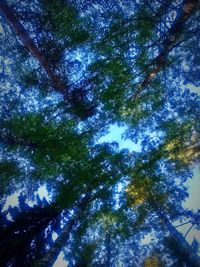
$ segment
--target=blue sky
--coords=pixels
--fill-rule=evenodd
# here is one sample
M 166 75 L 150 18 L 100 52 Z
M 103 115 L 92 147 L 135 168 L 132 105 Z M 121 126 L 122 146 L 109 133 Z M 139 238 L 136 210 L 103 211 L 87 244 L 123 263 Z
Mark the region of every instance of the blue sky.
M 127 127 L 120 127 L 115 124 L 112 124 L 109 129 L 109 133 L 101 138 L 99 141 L 99 143 L 104 142 L 114 142 L 112 141 L 118 142 L 120 150 L 121 149 L 128 149 L 131 151 L 140 151 L 140 147 L 141 148 L 139 143 L 137 144 L 136 144 L 129 139 L 126 139 L 122 138 L 123 133 L 126 131 Z

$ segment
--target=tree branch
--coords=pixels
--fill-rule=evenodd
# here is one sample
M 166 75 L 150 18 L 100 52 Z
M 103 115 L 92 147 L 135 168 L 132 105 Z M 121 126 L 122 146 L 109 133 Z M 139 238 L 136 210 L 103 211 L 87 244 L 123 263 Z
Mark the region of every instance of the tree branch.
M 186 238 L 186 237 L 190 231 L 194 226 L 194 222 L 190 228 L 189 228 L 184 237 Z

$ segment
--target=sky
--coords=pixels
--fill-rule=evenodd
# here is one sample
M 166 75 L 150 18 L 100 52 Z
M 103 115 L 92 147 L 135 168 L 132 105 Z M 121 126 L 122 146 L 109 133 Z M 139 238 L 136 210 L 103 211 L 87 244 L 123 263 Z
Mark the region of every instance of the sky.
M 104 142 L 111 142 L 115 141 L 118 142 L 120 150 L 121 149 L 128 149 L 131 151 L 135 151 L 139 152 L 141 147 L 140 148 L 140 143 L 136 144 L 129 139 L 126 139 L 126 140 L 122 138 L 123 133 L 126 131 L 127 127 L 120 127 L 115 124 L 112 124 L 109 129 L 109 133 L 101 138 L 100 140 L 99 138 L 99 143 Z

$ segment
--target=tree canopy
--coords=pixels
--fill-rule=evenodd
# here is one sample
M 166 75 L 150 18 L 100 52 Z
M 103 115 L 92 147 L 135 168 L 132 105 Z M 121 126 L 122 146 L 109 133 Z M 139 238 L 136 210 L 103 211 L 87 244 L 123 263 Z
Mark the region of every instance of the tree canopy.
M 0 77 L 1 81 L 0 102 L 0 266 L 33 266 L 50 267 L 54 264 L 62 251 L 64 265 L 80 267 L 101 266 L 109 267 L 113 266 L 177 266 L 196 267 L 200 266 L 199 246 L 200 242 L 194 235 L 192 240 L 188 238 L 189 233 L 200 230 L 200 210 L 186 208 L 185 201 L 191 197 L 188 188 L 194 176 L 193 172 L 194 168 L 199 168 L 200 150 L 200 53 L 200 31 L 198 22 L 200 18 L 199 0 L 144 0 L 122 1 L 39 0 L 27 1 L 1 0 L 0 5 Z M 126 129 L 120 142 L 116 141 L 113 133 L 113 142 L 105 141 L 112 125 Z M 121 145 L 126 138 L 134 147 L 122 149 Z M 11 198 L 15 198 L 15 203 L 11 205 Z

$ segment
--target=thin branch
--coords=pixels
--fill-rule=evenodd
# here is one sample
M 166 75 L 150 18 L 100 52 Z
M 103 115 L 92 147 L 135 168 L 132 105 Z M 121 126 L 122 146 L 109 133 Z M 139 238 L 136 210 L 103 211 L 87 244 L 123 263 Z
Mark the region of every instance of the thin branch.
M 191 220 L 188 221 L 177 225 L 174 227 L 178 227 L 194 222 Z
M 184 237 L 186 238 L 186 237 L 192 228 L 193 228 L 195 224 L 193 223 L 191 227 L 189 228 Z

